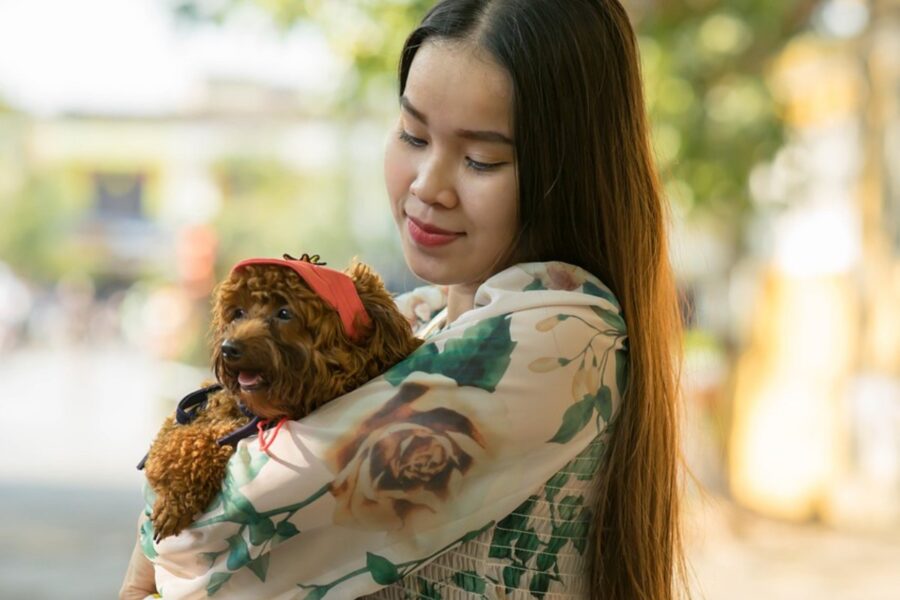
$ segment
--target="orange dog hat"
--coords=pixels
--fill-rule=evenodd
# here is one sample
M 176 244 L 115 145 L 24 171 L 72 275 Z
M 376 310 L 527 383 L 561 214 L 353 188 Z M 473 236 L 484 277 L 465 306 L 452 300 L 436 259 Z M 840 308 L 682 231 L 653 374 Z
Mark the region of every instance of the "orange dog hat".
M 345 274 L 315 263 L 316 256 L 309 260 L 306 254 L 300 259 L 295 259 L 286 254 L 284 259 L 258 258 L 243 260 L 233 267 L 232 273 L 248 265 L 277 265 L 287 267 L 293 270 L 321 297 L 339 313 L 345 332 L 352 341 L 358 342 L 363 329 L 369 326 L 371 320 L 364 307 L 351 278 Z

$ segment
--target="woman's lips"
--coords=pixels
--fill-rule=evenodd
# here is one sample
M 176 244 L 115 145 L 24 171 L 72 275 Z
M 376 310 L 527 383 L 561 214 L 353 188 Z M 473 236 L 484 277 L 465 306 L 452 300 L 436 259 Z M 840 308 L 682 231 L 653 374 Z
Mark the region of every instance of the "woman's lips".
M 407 215 L 407 226 L 411 238 L 420 246 L 433 247 L 445 245 L 466 234 L 447 231 L 421 222 Z

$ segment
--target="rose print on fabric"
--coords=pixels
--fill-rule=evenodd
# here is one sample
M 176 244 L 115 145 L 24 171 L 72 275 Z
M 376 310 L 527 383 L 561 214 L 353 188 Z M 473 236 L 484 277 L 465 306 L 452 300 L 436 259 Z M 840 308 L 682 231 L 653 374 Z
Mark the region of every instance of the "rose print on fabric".
M 549 289 L 572 291 L 582 286 L 585 280 L 585 272 L 577 267 L 561 263 L 550 263 L 546 271 L 547 278 L 550 282 Z
M 546 263 L 545 268 L 537 272 L 531 274 L 534 279 L 524 290 L 553 290 L 572 291 L 582 287 L 586 280 L 586 272 L 576 266 L 558 262 Z
M 394 530 L 402 528 L 411 513 L 422 510 L 437 512 L 440 506 L 452 498 L 464 476 L 484 453 L 486 443 L 476 425 L 466 416 L 447 408 L 417 410 L 412 404 L 429 391 L 429 387 L 421 384 L 405 383 L 388 403 L 359 426 L 349 440 L 339 444 L 334 460 L 339 470 L 330 490 L 337 502 L 334 519 L 337 524 L 364 529 Z
M 547 291 L 577 291 L 605 299 L 617 310 L 621 310 L 620 304 L 614 295 L 606 288 L 601 285 L 597 285 L 588 272 L 574 265 L 558 262 L 548 262 L 550 263 L 521 265 L 520 268 L 532 277 L 532 281 L 521 289 L 524 291 L 542 290 Z

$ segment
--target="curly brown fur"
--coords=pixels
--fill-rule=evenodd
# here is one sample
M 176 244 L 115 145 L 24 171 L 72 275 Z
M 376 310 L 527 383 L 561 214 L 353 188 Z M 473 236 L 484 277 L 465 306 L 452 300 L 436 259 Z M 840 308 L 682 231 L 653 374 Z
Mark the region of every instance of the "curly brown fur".
M 220 487 L 233 446 L 219 446 L 216 441 L 250 421 L 238 408 L 238 401 L 259 417 L 299 419 L 330 400 L 357 387 L 388 369 L 414 351 L 422 342 L 413 336 L 408 323 L 396 308 L 379 277 L 364 264 L 355 262 L 347 271 L 371 320 L 357 343 L 345 334 L 339 315 L 292 270 L 278 265 L 249 265 L 230 275 L 215 290 L 211 331 L 214 370 L 224 389 L 210 395 L 206 408 L 189 425 L 178 425 L 171 416 L 164 424 L 152 446 L 146 462 L 146 476 L 157 496 L 151 517 L 158 540 L 178 533 L 209 505 Z

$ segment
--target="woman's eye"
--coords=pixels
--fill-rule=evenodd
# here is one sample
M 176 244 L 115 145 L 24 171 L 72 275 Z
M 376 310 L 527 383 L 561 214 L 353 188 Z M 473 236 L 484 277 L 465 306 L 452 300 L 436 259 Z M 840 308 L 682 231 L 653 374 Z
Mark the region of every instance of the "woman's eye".
M 414 137 L 404 130 L 401 129 L 399 133 L 399 139 L 405 143 L 413 147 L 417 148 L 421 148 L 427 146 L 427 142 L 419 138 Z
M 291 320 L 292 316 L 291 312 L 286 308 L 282 308 L 277 312 L 276 317 L 281 320 Z
M 491 163 L 486 163 L 474 160 L 466 156 L 466 165 L 470 168 L 476 171 L 489 171 L 495 169 L 500 166 L 506 163 L 503 162 Z
M 231 313 L 231 319 L 232 321 L 244 318 L 246 316 L 246 312 L 241 308 L 235 308 Z

